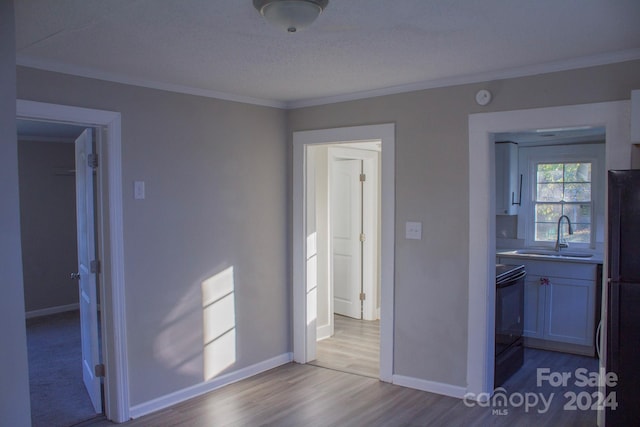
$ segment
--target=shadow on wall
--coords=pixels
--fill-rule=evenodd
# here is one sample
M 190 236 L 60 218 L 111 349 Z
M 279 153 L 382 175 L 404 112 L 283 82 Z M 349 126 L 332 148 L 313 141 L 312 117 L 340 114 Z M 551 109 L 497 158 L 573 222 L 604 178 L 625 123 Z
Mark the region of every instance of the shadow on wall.
M 170 368 L 182 374 L 194 377 L 202 375 L 204 381 L 211 380 L 231 366 L 236 362 L 236 323 L 234 270 L 232 266 L 203 280 L 199 287 L 193 286 L 189 292 L 181 298 L 165 319 L 162 331 L 154 342 L 154 354 Z M 185 333 L 184 325 L 203 325 L 202 329 L 194 329 L 189 333 Z M 194 301 L 201 301 L 202 313 L 194 309 Z M 201 316 L 202 324 L 197 318 Z

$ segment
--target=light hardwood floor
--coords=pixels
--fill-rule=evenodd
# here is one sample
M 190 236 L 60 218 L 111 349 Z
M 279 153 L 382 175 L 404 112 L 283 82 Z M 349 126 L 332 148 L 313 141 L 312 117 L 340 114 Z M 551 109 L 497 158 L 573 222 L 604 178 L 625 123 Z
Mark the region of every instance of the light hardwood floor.
M 316 360 L 309 363 L 313 365 L 371 377 L 379 379 L 379 350 L 380 346 L 379 329 L 379 321 L 373 321 L 359 320 L 339 315 L 334 315 L 334 336 L 317 342 Z
M 384 383 L 372 378 L 309 365 L 288 364 L 144 417 L 128 422 L 124 426 L 204 426 L 208 427 L 227 426 L 277 426 L 281 427 L 314 426 L 390 426 L 574 426 L 587 427 L 596 425 L 596 411 L 572 411 L 562 409 L 568 400 L 562 396 L 568 391 L 592 393 L 593 389 L 575 387 L 572 381 L 567 388 L 536 387 L 535 368 L 539 366 L 549 367 L 551 371 L 572 372 L 579 366 L 594 369 L 597 364 L 595 359 L 528 349 L 526 365 L 503 386 L 511 396 L 518 392 L 544 393 L 547 399 L 554 392 L 551 407 L 544 413 L 537 412 L 543 405 L 525 411 L 524 407 L 507 407 L 508 415 L 496 415 L 491 407 L 468 407 L 462 400 Z M 110 423 L 104 421 L 87 424 L 83 426 L 106 426 Z
M 597 373 L 597 360 L 592 358 L 532 349 L 526 349 L 524 366 L 502 386 L 513 403 L 505 407 L 470 405 L 463 400 L 407 388 L 381 382 L 365 373 L 354 374 L 340 371 L 335 365 L 329 369 L 319 366 L 290 363 L 147 416 L 125 423 L 126 427 L 151 426 L 201 426 L 205 427 L 232 426 L 322 427 L 327 426 L 355 427 L 444 426 L 536 426 L 568 426 L 585 427 L 596 426 L 596 412 L 592 410 L 569 410 L 564 407 L 570 402 L 565 393 L 595 392 L 595 388 L 576 386 L 574 374 L 576 369 L 582 367 Z M 336 319 L 336 339 L 325 343 L 327 348 L 334 342 L 335 348 L 318 349 L 319 354 L 326 352 L 332 361 L 355 371 L 363 371 L 362 365 L 367 365 L 365 372 L 371 372 L 374 356 L 370 347 L 375 340 L 375 325 L 360 324 L 362 332 L 369 335 L 367 348 L 355 353 L 344 342 L 348 334 L 353 334 L 357 328 L 349 327 L 349 319 Z M 538 367 L 549 368 L 549 372 L 568 372 L 573 374 L 566 387 L 551 387 L 548 383 L 539 388 L 536 384 L 536 371 Z M 529 392 L 530 402 L 534 394 L 551 402 L 547 410 L 540 400 L 534 407 L 518 406 L 518 396 Z M 85 427 L 112 426 L 108 421 L 95 421 L 81 425 Z M 360 353 L 368 360 L 362 364 L 353 359 Z

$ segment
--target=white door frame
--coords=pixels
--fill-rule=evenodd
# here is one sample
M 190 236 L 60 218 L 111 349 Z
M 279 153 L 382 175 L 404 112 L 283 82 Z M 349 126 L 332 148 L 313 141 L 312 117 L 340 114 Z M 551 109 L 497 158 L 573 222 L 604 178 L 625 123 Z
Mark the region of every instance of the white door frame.
M 100 236 L 99 255 L 104 267 L 101 278 L 101 316 L 103 353 L 106 375 L 104 379 L 105 411 L 107 418 L 116 422 L 126 422 L 129 418 L 129 394 L 126 335 L 123 233 L 122 163 L 121 156 L 121 113 L 23 100 L 17 100 L 17 118 L 69 123 L 87 127 L 98 127 L 106 130 L 106 136 L 97 138 L 97 151 L 100 157 L 100 172 L 97 177 L 98 201 L 98 232 Z
M 586 126 L 606 126 L 606 169 L 626 169 L 630 168 L 631 148 L 629 130 L 630 101 L 611 102 L 489 113 L 469 114 L 469 284 L 467 378 L 467 392 L 477 398 L 483 393 L 493 393 L 494 358 L 495 292 L 495 172 L 494 133 L 539 129 L 566 128 Z
M 393 367 L 394 276 L 395 230 L 395 124 L 381 124 L 379 125 L 362 126 L 293 132 L 293 249 L 292 253 L 293 271 L 293 342 L 294 360 L 299 363 L 306 363 L 310 361 L 307 349 L 308 336 L 315 337 L 315 333 L 308 333 L 308 327 L 315 327 L 315 322 L 307 317 L 314 314 L 315 309 L 307 306 L 305 213 L 306 205 L 305 185 L 306 167 L 306 146 L 321 144 L 380 140 L 381 144 L 381 247 L 380 272 L 381 276 L 380 361 L 380 380 L 392 383 Z

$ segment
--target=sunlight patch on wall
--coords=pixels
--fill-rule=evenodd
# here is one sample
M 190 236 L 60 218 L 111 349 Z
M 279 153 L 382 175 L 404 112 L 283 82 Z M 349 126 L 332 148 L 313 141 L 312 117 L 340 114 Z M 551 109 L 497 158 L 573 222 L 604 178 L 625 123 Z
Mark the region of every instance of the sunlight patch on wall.
M 236 362 L 236 328 L 234 282 L 234 274 L 233 267 L 230 267 L 202 282 L 202 290 L 204 354 L 204 380 L 210 380 Z
M 307 274 L 306 282 L 307 284 L 307 325 L 315 324 L 317 317 L 317 276 L 318 278 L 317 269 L 317 233 L 314 232 L 307 237 L 307 258 L 306 262 L 307 266 L 306 270 Z

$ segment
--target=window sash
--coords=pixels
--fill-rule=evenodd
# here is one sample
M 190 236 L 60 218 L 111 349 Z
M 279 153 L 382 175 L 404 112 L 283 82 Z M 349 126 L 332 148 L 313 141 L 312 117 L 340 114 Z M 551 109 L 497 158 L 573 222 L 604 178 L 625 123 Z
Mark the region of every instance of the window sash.
M 557 227 L 558 221 L 561 215 L 566 215 L 572 219 L 571 222 L 574 235 L 568 235 L 568 226 L 566 222 L 562 222 L 562 238 L 568 242 L 589 244 L 591 241 L 591 235 L 593 227 L 592 212 L 593 206 L 591 202 L 542 202 L 540 203 L 534 203 L 534 241 L 539 242 L 555 242 L 557 239 Z
M 593 186 L 591 173 L 593 162 L 553 162 L 543 161 L 535 164 L 533 172 L 534 190 L 533 207 L 533 242 L 555 242 L 557 238 L 559 217 L 566 214 L 571 220 L 574 235 L 569 235 L 567 222 L 562 223 L 562 238 L 568 242 L 584 244 L 590 244 L 592 240 L 593 228 L 593 209 L 592 196 Z M 582 171 L 581 178 L 567 172 L 568 165 L 577 165 L 585 165 Z M 541 165 L 550 165 L 547 170 L 541 170 Z

